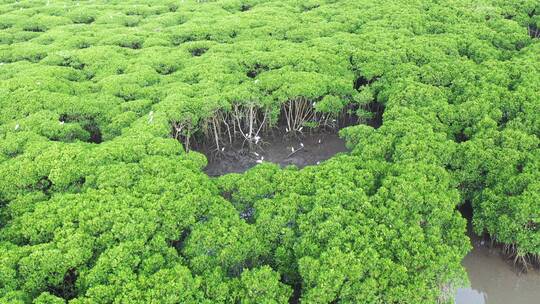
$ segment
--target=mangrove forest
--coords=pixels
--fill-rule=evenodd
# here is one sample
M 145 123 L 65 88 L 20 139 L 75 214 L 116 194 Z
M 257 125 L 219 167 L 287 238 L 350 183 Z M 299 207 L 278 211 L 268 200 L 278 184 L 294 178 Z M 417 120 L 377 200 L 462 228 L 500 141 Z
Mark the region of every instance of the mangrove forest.
M 0 0 L 0 303 L 27 304 L 186 303 L 371 303 L 454 304 L 457 290 L 471 285 L 462 261 L 472 249 L 471 236 L 497 250 L 510 266 L 524 274 L 538 272 L 540 255 L 540 1 L 536 0 L 205 0 Z

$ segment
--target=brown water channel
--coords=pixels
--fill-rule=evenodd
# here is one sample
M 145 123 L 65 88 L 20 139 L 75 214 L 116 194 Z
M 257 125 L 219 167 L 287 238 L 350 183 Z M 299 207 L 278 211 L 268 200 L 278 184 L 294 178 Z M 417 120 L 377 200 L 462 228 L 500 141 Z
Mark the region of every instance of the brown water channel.
M 468 232 L 473 247 L 472 251 L 463 259 L 462 264 L 466 269 L 471 284 L 471 288 L 462 288 L 457 291 L 455 303 L 458 304 L 535 304 L 540 303 L 540 271 L 530 268 L 528 272 L 524 272 L 510 260 L 503 255 L 500 248 L 496 246 L 490 248 L 490 241 L 475 235 L 472 231 L 471 225 L 469 220 Z M 467 210 L 462 210 L 463 214 L 470 219 L 471 212 L 470 207 L 466 207 Z

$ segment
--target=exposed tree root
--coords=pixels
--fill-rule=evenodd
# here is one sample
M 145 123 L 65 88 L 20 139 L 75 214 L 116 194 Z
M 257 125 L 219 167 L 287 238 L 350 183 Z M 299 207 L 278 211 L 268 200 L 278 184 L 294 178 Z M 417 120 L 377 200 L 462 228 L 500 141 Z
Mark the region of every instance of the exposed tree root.
M 502 251 L 505 256 L 511 260 L 516 267 L 521 267 L 522 271 L 527 272 L 532 268 L 540 267 L 540 255 L 534 254 L 524 253 L 520 250 L 516 244 L 502 244 Z
M 227 145 L 232 145 L 234 141 L 240 139 L 252 149 L 260 145 L 264 142 L 262 137 L 279 128 L 284 128 L 288 136 L 297 136 L 306 131 L 328 129 L 332 130 L 358 122 L 355 111 L 352 111 L 350 106 L 345 108 L 340 114 L 322 113 L 316 111 L 313 102 L 303 97 L 301 97 L 282 103 L 280 119 L 272 118 L 272 110 L 252 104 L 234 104 L 230 110 L 217 110 L 209 117 L 201 121 L 198 126 L 192 126 L 189 122 L 171 121 L 172 130 L 170 136 L 182 142 L 187 152 L 196 146 L 197 140 L 203 142 L 206 146 L 211 145 L 213 153 L 220 154 L 225 151 Z

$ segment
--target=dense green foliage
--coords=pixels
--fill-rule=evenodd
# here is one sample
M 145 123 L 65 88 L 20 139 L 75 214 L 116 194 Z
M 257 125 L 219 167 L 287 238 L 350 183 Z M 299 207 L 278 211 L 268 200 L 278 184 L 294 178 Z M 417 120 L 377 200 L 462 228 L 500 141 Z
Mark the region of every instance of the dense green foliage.
M 460 262 L 469 249 L 464 220 L 455 207 L 464 202 L 473 203 L 475 229 L 514 247 L 518 256 L 540 256 L 540 45 L 537 35 L 540 24 L 540 5 L 536 0 L 369 1 L 329 0 L 295 1 L 232 0 L 228 1 L 0 1 L 0 271 L 0 303 L 286 303 L 291 299 L 307 303 L 429 303 L 452 301 L 452 291 L 465 277 Z M 223 145 L 231 131 L 250 140 L 282 119 L 289 130 L 297 132 L 305 127 L 328 126 L 345 111 L 356 110 L 360 117 L 370 116 L 373 104 L 384 105 L 384 125 L 377 129 L 362 124 L 341 130 L 353 152 L 301 170 L 263 164 L 243 174 L 230 174 L 212 180 L 202 172 L 207 160 L 197 152 L 187 152 L 190 138 L 205 136 Z

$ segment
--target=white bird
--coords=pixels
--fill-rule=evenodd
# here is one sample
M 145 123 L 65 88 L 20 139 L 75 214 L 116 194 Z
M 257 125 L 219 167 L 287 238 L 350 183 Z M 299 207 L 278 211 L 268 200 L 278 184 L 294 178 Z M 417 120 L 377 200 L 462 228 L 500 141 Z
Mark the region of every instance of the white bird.
M 15 130 L 18 130 L 20 126 L 18 123 L 15 125 Z
M 256 162 L 260 164 L 261 163 L 263 162 L 264 158 L 265 157 L 260 157 L 262 158 L 256 161 Z
M 320 161 L 316 161 L 318 162 L 315 164 L 319 165 L 320 163 Z
M 313 107 L 315 107 L 317 103 L 315 101 L 313 104 Z
M 259 81 L 259 79 L 256 79 L 254 82 L 256 85 Z
M 295 150 L 294 147 L 291 147 L 291 150 L 294 154 Z
M 222 153 L 225 149 L 225 147 L 222 147 L 221 149 Z
M 303 142 L 302 144 L 301 142 L 300 145 L 303 149 L 304 145 Z
M 304 127 L 300 127 L 298 131 L 300 131 L 301 132 L 303 128 Z
M 318 142 L 318 144 L 321 144 L 321 139 L 319 139 Z
M 259 136 L 255 136 L 254 138 L 255 140 L 255 144 L 257 144 L 259 142 L 260 138 Z
M 252 152 L 257 156 L 258 156 L 260 155 L 256 152 Z
M 59 123 L 60 125 L 64 125 L 64 121 L 60 121 Z
M 289 132 L 289 130 L 286 126 L 286 132 Z

